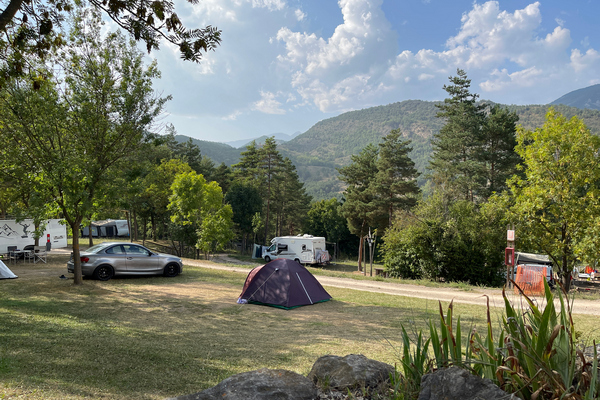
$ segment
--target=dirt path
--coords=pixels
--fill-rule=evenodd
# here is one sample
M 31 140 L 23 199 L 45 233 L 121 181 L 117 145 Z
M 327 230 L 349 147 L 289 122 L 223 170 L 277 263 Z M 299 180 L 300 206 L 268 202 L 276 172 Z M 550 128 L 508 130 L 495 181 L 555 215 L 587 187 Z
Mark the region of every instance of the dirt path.
M 471 291 L 449 288 L 429 287 L 423 286 L 371 280 L 362 280 L 349 278 L 314 275 L 324 287 L 325 286 L 365 291 L 432 300 L 439 300 L 445 302 L 453 301 L 456 303 L 486 306 L 488 300 L 491 307 L 504 307 L 504 301 L 502 297 L 501 289 L 476 289 Z M 207 261 L 188 259 L 183 260 L 185 265 L 236 272 L 248 275 L 249 268 L 257 264 L 244 262 L 225 256 L 217 256 L 211 261 Z M 21 263 L 16 266 L 9 265 L 13 272 L 22 277 L 41 274 L 56 275 L 56 269 L 49 269 L 43 264 L 34 265 Z M 576 298 L 573 307 L 573 312 L 577 314 L 600 315 L 600 300 L 587 300 Z M 70 249 L 56 249 L 50 254 L 64 257 L 70 253 Z M 508 296 L 513 304 L 518 304 L 522 300 L 510 291 Z M 66 269 L 60 273 L 66 273 Z M 239 267 L 234 266 L 236 263 Z
M 457 303 L 486 306 L 488 299 L 491 307 L 505 307 L 501 289 L 482 289 L 470 291 L 450 288 L 437 288 L 388 282 L 333 277 L 314 275 L 323 286 L 367 291 L 386 294 L 442 301 L 446 302 L 453 301 Z M 216 257 L 211 263 L 199 260 L 184 259 L 184 264 L 214 269 L 225 270 L 247 274 L 250 269 L 214 263 L 241 264 L 248 264 L 231 258 L 223 257 Z M 600 315 L 600 300 L 590 300 L 576 299 L 573 305 L 573 314 Z M 522 300 L 511 291 L 507 294 L 513 305 Z M 555 304 L 559 307 L 558 300 Z

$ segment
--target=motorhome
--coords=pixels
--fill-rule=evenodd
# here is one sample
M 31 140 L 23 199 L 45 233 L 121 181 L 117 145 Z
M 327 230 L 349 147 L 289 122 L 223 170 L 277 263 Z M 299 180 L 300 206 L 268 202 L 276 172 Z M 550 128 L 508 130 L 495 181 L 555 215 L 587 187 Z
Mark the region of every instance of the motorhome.
M 329 253 L 326 249 L 326 241 L 325 237 L 316 237 L 305 234 L 306 235 L 275 237 L 271 241 L 271 246 L 265 249 L 262 256 L 266 263 L 274 259 L 281 258 L 285 258 L 294 260 L 302 264 L 325 264 L 329 263 L 330 259 Z

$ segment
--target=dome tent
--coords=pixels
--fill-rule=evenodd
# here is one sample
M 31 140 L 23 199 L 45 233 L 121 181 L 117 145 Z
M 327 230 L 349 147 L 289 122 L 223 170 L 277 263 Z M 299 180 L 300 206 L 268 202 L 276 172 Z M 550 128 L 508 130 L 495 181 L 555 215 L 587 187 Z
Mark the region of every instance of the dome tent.
M 3 261 L 0 260 L 0 279 L 13 279 L 18 277 L 5 265 Z
M 290 309 L 302 306 L 309 305 L 330 300 L 331 297 L 312 274 L 304 267 L 294 260 L 284 259 L 276 259 L 266 264 L 255 268 L 248 274 L 241 294 L 237 303 L 249 303 L 266 305 L 286 309 Z

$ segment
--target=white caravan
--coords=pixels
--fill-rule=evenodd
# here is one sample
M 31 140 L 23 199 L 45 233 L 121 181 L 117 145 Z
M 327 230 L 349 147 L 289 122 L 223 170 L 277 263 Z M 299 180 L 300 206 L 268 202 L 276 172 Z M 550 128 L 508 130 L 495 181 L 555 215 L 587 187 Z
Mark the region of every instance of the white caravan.
M 34 222 L 30 218 L 19 222 L 15 220 L 0 220 L 0 253 L 7 253 L 10 246 L 16 246 L 18 250 L 23 250 L 26 245 L 34 245 L 35 241 L 33 236 L 34 226 Z M 60 219 L 50 219 L 45 221 L 46 225 L 44 233 L 39 239 L 39 245 L 43 246 L 50 242 L 51 249 L 59 248 L 63 248 L 67 247 L 67 229 L 66 225 L 60 223 Z
M 326 239 L 323 237 L 317 237 L 306 235 L 276 237 L 271 240 L 271 246 L 263 250 L 262 258 L 267 262 L 279 258 L 285 258 L 294 260 L 302 264 L 324 264 L 329 263 L 330 259 L 329 253 L 326 249 Z

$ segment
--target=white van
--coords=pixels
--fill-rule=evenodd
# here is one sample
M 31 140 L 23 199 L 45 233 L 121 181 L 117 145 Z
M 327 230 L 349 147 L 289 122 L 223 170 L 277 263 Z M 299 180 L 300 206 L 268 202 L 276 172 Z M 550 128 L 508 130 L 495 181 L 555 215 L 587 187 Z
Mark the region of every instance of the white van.
M 330 259 L 329 253 L 326 249 L 326 239 L 323 237 L 317 237 L 306 235 L 276 237 L 271 240 L 271 246 L 264 250 L 262 256 L 266 263 L 274 259 L 281 258 L 285 258 L 294 260 L 301 264 L 325 264 L 329 263 Z

